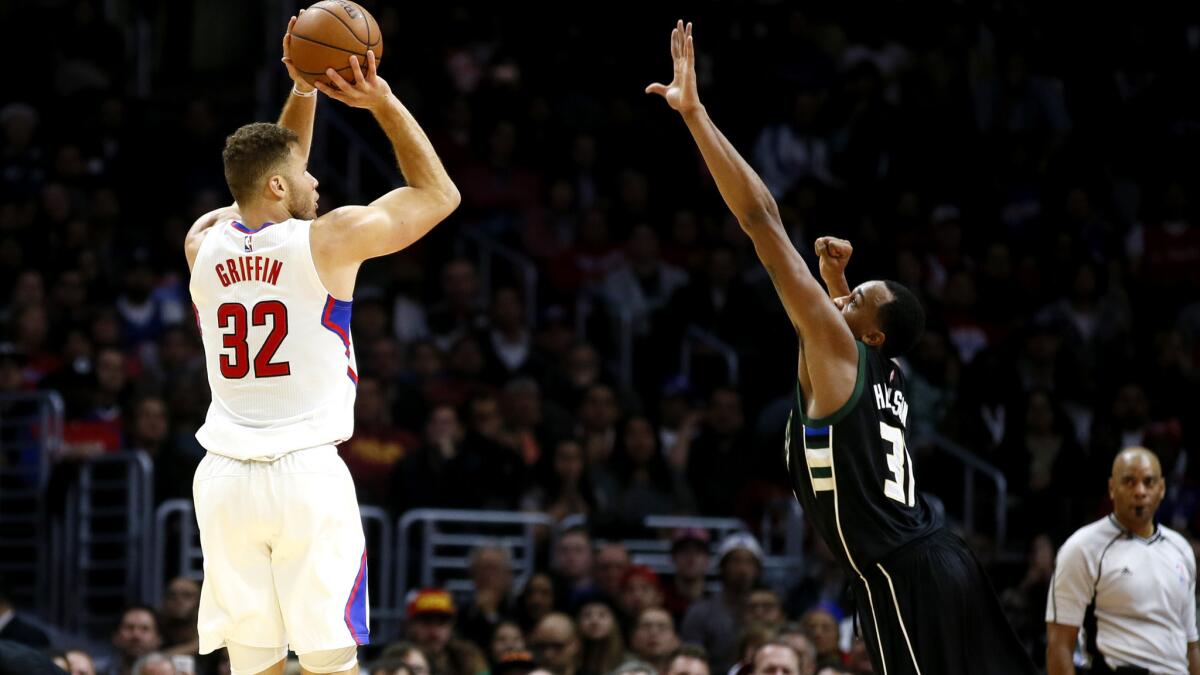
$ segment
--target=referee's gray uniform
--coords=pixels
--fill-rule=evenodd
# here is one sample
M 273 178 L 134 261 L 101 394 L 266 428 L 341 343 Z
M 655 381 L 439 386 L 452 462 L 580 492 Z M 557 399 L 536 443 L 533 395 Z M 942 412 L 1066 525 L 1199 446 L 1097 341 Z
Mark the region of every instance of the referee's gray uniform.
M 1089 668 L 1098 651 L 1110 668 L 1129 666 L 1147 669 L 1157 675 L 1188 675 L 1188 643 L 1198 641 L 1196 606 L 1196 561 L 1189 543 L 1178 533 L 1160 525 L 1149 539 L 1144 539 L 1124 529 L 1112 515 L 1077 530 L 1060 549 L 1049 594 L 1045 621 L 1080 628 L 1080 646 L 1086 660 L 1081 665 Z

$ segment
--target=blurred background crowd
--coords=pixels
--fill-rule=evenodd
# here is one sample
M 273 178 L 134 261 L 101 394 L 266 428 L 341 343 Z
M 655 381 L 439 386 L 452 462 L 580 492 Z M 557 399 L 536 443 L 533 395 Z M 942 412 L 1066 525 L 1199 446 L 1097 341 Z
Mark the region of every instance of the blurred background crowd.
M 791 498 L 781 454 L 784 421 L 794 392 L 795 337 L 749 242 L 724 207 L 680 121 L 642 88 L 669 75 L 668 32 L 680 8 L 619 3 L 542 6 L 535 14 L 460 2 L 406 4 L 363 1 L 384 29 L 383 75 L 427 131 L 463 196 L 462 208 L 412 249 L 365 265 L 355 294 L 352 333 L 360 370 L 354 437 L 339 448 L 357 483 L 359 500 L 398 515 L 418 506 L 586 515 L 586 526 L 547 536 L 538 571 L 516 589 L 504 549 L 479 548 L 472 557 L 473 598 L 428 588 L 410 596 L 403 635 L 380 657 L 412 675 L 473 675 L 545 668 L 557 675 L 606 675 L 630 659 L 662 675 L 691 658 L 723 673 L 744 660 L 748 648 L 779 638 L 797 647 L 797 672 L 871 672 L 849 636 L 843 578 L 815 539 L 787 585 L 762 586 L 759 542 L 711 540 L 703 531 L 645 532 L 645 514 L 742 517 L 754 533 L 770 505 Z M 1117 449 L 1138 444 L 1159 453 L 1169 488 L 1159 519 L 1197 541 L 1200 461 L 1188 461 L 1197 441 L 1195 360 L 1200 354 L 1200 224 L 1197 220 L 1200 138 L 1200 9 L 1193 5 L 1097 16 L 1060 3 L 846 2 L 815 6 L 761 0 L 692 3 L 702 96 L 711 114 L 766 180 L 797 249 L 815 266 L 811 241 L 829 233 L 854 242 L 850 281 L 893 277 L 919 294 L 929 316 L 927 333 L 903 364 L 909 375 L 912 432 L 959 445 L 1007 476 L 1008 539 L 999 546 L 985 526 L 970 534 L 1028 647 L 1041 659 L 1046 591 L 1057 545 L 1076 528 L 1107 513 L 1106 475 Z M 289 3 L 42 0 L 0 5 L 0 47 L 13 65 L 0 115 L 0 392 L 55 390 L 65 399 L 66 426 L 47 501 L 69 489 L 77 464 L 101 454 L 143 451 L 154 461 L 155 501 L 190 497 L 192 471 L 204 452 L 192 437 L 208 406 L 204 361 L 188 298 L 182 238 L 195 216 L 229 201 L 219 155 L 225 136 L 243 123 L 277 116 L 287 85 L 277 50 Z M 136 657 L 174 643 L 186 654 L 197 584 L 176 579 L 162 608 L 132 608 L 114 626 L 114 654 L 91 654 L 127 674 Z M 332 140 L 313 157 L 324 210 L 383 193 L 392 176 L 375 170 L 348 184 L 341 147 Z M 931 450 L 918 459 L 918 488 L 943 498 L 951 527 L 965 506 L 952 490 L 962 473 Z M 622 538 L 671 536 L 674 572 L 666 577 L 630 563 Z M 322 100 L 318 113 L 352 128 L 353 146 L 392 160 L 370 117 Z

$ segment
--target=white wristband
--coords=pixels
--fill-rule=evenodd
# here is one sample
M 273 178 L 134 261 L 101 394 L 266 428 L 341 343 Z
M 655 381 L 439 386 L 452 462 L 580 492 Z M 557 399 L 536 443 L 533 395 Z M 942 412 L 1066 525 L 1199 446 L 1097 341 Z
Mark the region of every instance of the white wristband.
M 318 90 L 314 88 L 310 91 L 306 92 L 299 91 L 295 84 L 293 85 L 292 94 L 301 97 L 312 97 L 317 94 Z

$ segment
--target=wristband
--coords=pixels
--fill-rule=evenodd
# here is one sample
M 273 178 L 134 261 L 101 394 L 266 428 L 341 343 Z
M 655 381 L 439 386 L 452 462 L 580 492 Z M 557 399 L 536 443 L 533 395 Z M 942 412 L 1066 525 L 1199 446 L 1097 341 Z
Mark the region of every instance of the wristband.
M 303 97 L 312 97 L 317 94 L 318 90 L 315 88 L 307 92 L 303 92 L 299 91 L 294 83 L 293 88 L 291 93 L 296 96 Z

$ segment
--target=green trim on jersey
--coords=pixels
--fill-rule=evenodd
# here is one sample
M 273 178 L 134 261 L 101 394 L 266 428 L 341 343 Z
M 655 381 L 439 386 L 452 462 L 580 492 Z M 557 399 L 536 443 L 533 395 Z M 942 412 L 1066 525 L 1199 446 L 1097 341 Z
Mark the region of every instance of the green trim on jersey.
M 822 418 L 814 419 L 808 418 L 801 388 L 798 378 L 796 385 L 796 393 L 799 406 L 801 421 L 805 427 L 822 427 L 834 425 L 843 419 L 853 408 L 860 398 L 864 387 L 867 367 L 866 360 L 866 347 L 863 342 L 855 340 L 858 353 L 856 382 L 850 398 L 835 412 Z

